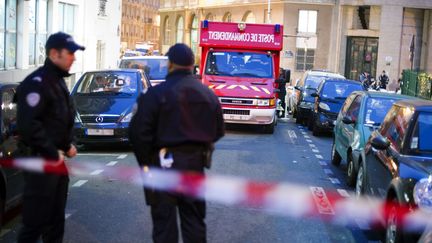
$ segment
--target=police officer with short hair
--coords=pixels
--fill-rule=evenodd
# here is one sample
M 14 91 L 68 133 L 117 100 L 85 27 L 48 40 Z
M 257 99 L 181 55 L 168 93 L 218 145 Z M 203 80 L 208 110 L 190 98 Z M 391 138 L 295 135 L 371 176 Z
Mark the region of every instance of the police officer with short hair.
M 47 57 L 43 66 L 32 73 L 18 86 L 16 95 L 17 109 L 17 125 L 19 137 L 19 146 L 20 156 L 45 158 L 47 162 L 62 164 L 65 157 L 74 157 L 77 151 L 73 143 L 73 136 L 72 132 L 75 114 L 75 110 L 66 85 L 64 78 L 70 76 L 69 71 L 75 59 L 75 51 L 86 49 L 74 42 L 72 37 L 65 33 L 60 32 L 50 35 L 45 45 Z M 18 237 L 18 242 L 38 242 L 41 236 L 44 242 L 62 242 L 64 233 L 65 213 L 69 180 L 68 175 L 46 174 L 31 172 L 24 172 L 25 183 L 23 197 L 22 221 L 23 225 Z
M 221 107 L 218 98 L 210 89 L 202 84 L 192 73 L 194 65 L 194 55 L 190 48 L 183 44 L 176 44 L 170 48 L 167 54 L 168 58 L 169 72 L 165 82 L 150 88 L 139 97 L 137 109 L 130 125 L 130 139 L 137 159 L 140 166 L 153 166 L 182 171 L 191 171 L 204 174 L 204 168 L 209 166 L 213 144 L 224 135 L 224 124 Z M 148 187 L 145 191 L 147 204 L 151 206 L 151 212 L 153 223 L 153 239 L 155 243 L 178 243 L 177 214 L 178 209 L 181 222 L 182 237 L 184 243 L 195 243 L 206 242 L 206 225 L 204 221 L 206 208 L 205 201 L 167 192 L 156 191 Z M 162 150 L 166 152 L 167 161 L 160 161 L 159 155 Z M 172 155 L 172 161 L 168 160 Z

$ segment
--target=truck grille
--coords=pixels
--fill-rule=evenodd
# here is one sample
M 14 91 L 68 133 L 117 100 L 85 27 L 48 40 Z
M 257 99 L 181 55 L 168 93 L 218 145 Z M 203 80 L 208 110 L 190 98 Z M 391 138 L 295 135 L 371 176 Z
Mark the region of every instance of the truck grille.
M 119 121 L 119 116 L 105 116 L 101 115 L 103 116 L 80 116 L 82 123 L 102 123 L 100 124 L 107 123 L 117 123 L 118 119 Z M 102 120 L 99 118 L 97 117 L 101 117 L 102 119 Z
M 223 114 L 236 115 L 250 115 L 250 111 L 248 110 L 241 110 L 227 109 L 223 109 Z
M 244 105 L 253 105 L 253 100 L 251 99 L 242 99 L 226 98 L 221 98 L 220 100 L 221 104 L 225 104 Z

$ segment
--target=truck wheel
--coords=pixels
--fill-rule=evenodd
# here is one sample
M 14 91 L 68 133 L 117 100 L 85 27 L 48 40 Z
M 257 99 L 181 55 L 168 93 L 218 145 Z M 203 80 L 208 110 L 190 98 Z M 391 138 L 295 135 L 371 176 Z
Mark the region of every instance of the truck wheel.
M 314 124 L 315 120 L 313 115 L 311 115 L 308 120 L 308 129 L 309 131 L 313 131 L 314 127 Z
M 319 127 L 317 125 L 313 124 L 312 132 L 313 136 L 321 136 L 321 131 Z
M 264 125 L 264 132 L 267 134 L 273 134 L 274 132 L 275 124 L 275 120 L 274 122 L 268 125 Z

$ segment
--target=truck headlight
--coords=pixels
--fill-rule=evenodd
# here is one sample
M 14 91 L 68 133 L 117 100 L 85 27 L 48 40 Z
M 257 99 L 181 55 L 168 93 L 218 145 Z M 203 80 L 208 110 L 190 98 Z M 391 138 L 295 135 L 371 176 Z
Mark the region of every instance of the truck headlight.
M 119 121 L 125 123 L 126 123 L 130 122 L 133 116 L 133 113 L 131 112 L 127 114 Z
M 427 178 L 422 179 L 417 182 L 414 188 L 413 194 L 415 203 L 420 207 L 418 208 L 425 210 L 429 212 L 432 212 L 432 175 Z
M 330 108 L 328 104 L 320 102 L 319 104 L 319 108 L 324 109 L 322 110 L 330 111 Z
M 257 106 L 270 106 L 270 100 L 268 99 L 258 99 L 257 102 Z

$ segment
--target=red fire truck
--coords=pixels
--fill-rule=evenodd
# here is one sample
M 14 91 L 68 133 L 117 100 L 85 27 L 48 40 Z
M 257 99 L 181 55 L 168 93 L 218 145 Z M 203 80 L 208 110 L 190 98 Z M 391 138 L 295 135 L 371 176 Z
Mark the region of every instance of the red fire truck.
M 280 52 L 283 44 L 283 26 L 278 24 L 259 24 L 212 22 L 205 20 L 201 22 L 200 43 L 202 50 L 200 69 L 200 74 L 202 78 L 202 82 L 215 92 L 222 105 L 225 123 L 255 124 L 263 125 L 267 133 L 273 133 L 277 121 L 276 112 L 278 87 L 282 83 L 287 82 L 283 79 L 279 79 Z

